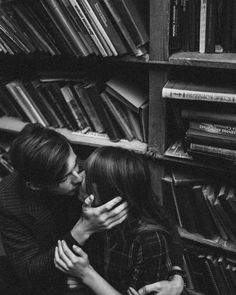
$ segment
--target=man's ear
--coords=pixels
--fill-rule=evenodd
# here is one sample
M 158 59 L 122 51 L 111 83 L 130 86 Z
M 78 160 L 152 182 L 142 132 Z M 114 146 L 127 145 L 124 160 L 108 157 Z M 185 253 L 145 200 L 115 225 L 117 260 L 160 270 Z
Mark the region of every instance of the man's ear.
M 27 181 L 26 184 L 26 186 L 30 189 L 34 191 L 38 191 L 42 189 L 41 188 L 33 183 L 29 181 Z

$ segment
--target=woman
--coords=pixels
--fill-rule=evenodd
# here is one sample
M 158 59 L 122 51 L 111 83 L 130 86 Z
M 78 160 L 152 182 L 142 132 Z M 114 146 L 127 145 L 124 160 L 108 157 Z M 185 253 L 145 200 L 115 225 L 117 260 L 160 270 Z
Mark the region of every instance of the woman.
M 109 147 L 102 147 L 94 151 L 85 163 L 85 173 L 80 196 L 81 200 L 91 194 L 95 196 L 95 206 L 108 202 L 114 196 L 119 195 L 128 202 L 129 210 L 128 218 L 120 225 L 103 233 L 97 234 L 90 238 L 85 248 L 86 254 L 80 247 L 73 246 L 74 253 L 69 249 L 64 241 L 59 241 L 58 246 L 55 252 L 55 263 L 56 267 L 65 272 L 82 280 L 95 294 L 100 295 L 133 294 L 133 289 L 137 290 L 144 285 L 167 279 L 171 266 L 169 257 L 167 244 L 170 237 L 168 233 L 171 228 L 170 222 L 156 202 L 157 200 L 152 192 L 149 171 L 147 164 L 142 157 L 130 151 L 119 148 Z

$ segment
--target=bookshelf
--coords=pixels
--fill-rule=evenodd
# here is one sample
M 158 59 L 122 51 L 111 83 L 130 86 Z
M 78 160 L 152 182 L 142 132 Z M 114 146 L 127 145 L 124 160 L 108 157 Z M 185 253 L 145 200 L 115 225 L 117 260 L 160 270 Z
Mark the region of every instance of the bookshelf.
M 223 77 L 236 72 L 236 53 L 203 53 L 180 50 L 173 52 L 170 46 L 170 26 L 172 18 L 171 11 L 174 1 L 168 0 L 149 0 L 144 2 L 149 14 L 149 52 L 138 57 L 133 54 L 126 54 L 122 56 L 102 56 L 104 52 L 100 47 L 100 56 L 81 56 L 77 49 L 72 47 L 73 57 L 67 52 L 61 56 L 50 56 L 41 52 L 36 54 L 9 56 L 0 56 L 4 66 L 1 70 L 1 75 L 4 75 L 5 68 L 13 75 L 16 71 L 18 76 L 29 76 L 32 70 L 34 72 L 39 70 L 57 72 L 57 68 L 67 73 L 72 71 L 74 75 L 82 69 L 91 68 L 104 76 L 104 81 L 111 74 L 117 71 L 123 73 L 130 71 L 128 75 L 134 79 L 136 75 L 148 83 L 149 111 L 148 134 L 148 141 L 144 142 L 134 139 L 130 141 L 123 138 L 116 142 L 111 141 L 106 134 L 100 134 L 88 131 L 85 135 L 82 131 L 72 131 L 65 128 L 56 128 L 56 130 L 64 135 L 74 144 L 96 147 L 106 145 L 117 146 L 133 150 L 139 153 L 145 154 L 149 157 L 154 189 L 159 196 L 164 200 L 166 195 L 163 194 L 162 179 L 165 175 L 167 169 L 178 167 L 185 169 L 193 168 L 200 171 L 206 171 L 210 174 L 222 175 L 226 172 L 230 175 L 227 165 L 216 165 L 196 160 L 191 160 L 179 158 L 171 158 L 164 155 L 165 151 L 174 140 L 178 139 L 178 133 L 173 135 L 171 131 L 173 117 L 170 112 L 170 106 L 173 101 L 162 98 L 162 90 L 167 81 L 171 78 L 188 76 L 190 74 L 206 72 L 213 76 L 219 73 Z M 179 232 L 186 244 L 196 243 L 199 247 L 203 246 L 208 249 L 210 253 L 229 255 L 236 259 L 236 245 L 230 241 L 225 242 L 221 239 L 214 241 L 197 234 L 192 233 L 180 228 Z M 26 123 L 15 118 L 3 116 L 0 120 L 0 130 L 11 133 L 18 133 Z M 31 3 L 27 0 L 26 3 Z

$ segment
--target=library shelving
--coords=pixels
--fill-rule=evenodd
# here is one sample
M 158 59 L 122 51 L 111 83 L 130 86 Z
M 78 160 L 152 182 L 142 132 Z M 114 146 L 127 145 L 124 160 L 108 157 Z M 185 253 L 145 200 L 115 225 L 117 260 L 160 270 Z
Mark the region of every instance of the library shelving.
M 184 140 L 184 138 L 177 138 L 182 131 L 178 132 L 178 127 L 174 119 L 172 104 L 179 108 L 183 103 L 162 97 L 162 90 L 168 80 L 192 76 L 197 79 L 202 75 L 207 78 L 216 76 L 227 77 L 236 71 L 236 53 L 200 53 L 196 51 L 192 52 L 181 49 L 174 52 L 170 46 L 171 30 L 173 23 L 173 16 L 171 12 L 174 5 L 191 1 L 154 0 L 144 1 L 148 13 L 149 27 L 149 52 L 140 57 L 127 55 L 115 57 L 72 57 L 56 57 L 48 56 L 44 58 L 43 54 L 26 56 L 22 53 L 18 56 L 9 57 L 5 56 L 0 58 L 4 65 L 0 71 L 2 77 L 6 69 L 12 77 L 16 71 L 18 77 L 25 76 L 24 70 L 31 71 L 43 70 L 44 72 L 52 70 L 56 72 L 58 67 L 68 73 L 73 69 L 73 73 L 91 67 L 95 73 L 101 73 L 107 78 L 107 72 L 112 73 L 119 72 L 128 74 L 134 81 L 138 77 L 147 83 L 149 103 L 148 138 L 147 142 L 142 142 L 136 139 L 130 141 L 125 139 L 115 142 L 110 141 L 106 134 L 99 134 L 92 132 L 84 133 L 61 128 L 55 129 L 65 135 L 73 144 L 93 146 L 113 145 L 129 149 L 145 154 L 149 157 L 154 190 L 160 197 L 163 203 L 165 196 L 163 189 L 163 180 L 167 169 L 173 169 L 180 166 L 184 170 L 188 171 L 189 167 L 200 171 L 204 171 L 211 175 L 222 175 L 226 172 L 230 174 L 227 165 L 201 161 L 184 159 L 180 157 L 172 158 L 165 156 L 165 150 L 178 139 Z M 197 233 L 191 233 L 181 228 L 178 230 L 184 242 L 187 241 L 186 245 L 192 242 L 209 249 L 209 254 L 229 256 L 234 258 L 234 263 L 228 267 L 234 269 L 235 276 L 236 244 L 230 241 L 207 239 Z M 0 130 L 5 132 L 18 133 L 26 123 L 15 118 L 3 116 L 0 120 Z M 196 107 L 196 103 L 189 102 L 188 106 Z M 208 293 L 200 288 L 198 291 Z

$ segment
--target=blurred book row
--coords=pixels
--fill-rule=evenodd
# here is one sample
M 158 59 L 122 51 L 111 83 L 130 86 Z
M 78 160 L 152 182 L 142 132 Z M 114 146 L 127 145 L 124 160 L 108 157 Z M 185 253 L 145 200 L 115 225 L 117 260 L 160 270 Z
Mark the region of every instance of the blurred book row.
M 142 142 L 147 142 L 148 130 L 148 94 L 142 84 L 116 77 L 113 77 L 104 83 L 99 83 L 88 78 L 69 79 L 65 78 L 39 78 L 28 81 L 19 80 L 1 81 L 0 90 L 1 97 L 0 106 L 0 116 L 20 117 L 24 122 L 39 122 L 44 126 L 48 126 L 56 128 L 66 128 L 73 131 L 78 131 L 84 133 L 91 131 L 101 134 L 106 133 L 111 141 L 118 141 L 125 138 L 129 141 L 136 139 Z
M 147 45 L 149 41 L 146 16 L 148 12 L 145 7 L 148 7 L 143 0 L 79 0 L 41 0 L 37 1 L 33 0 L 15 1 L 1 1 L 0 10 L 0 52 L 7 54 L 14 55 L 22 53 L 26 54 L 39 53 L 47 54 L 53 56 L 68 55 L 78 57 L 85 57 L 91 55 L 106 57 L 128 54 L 139 56 L 147 54 Z

